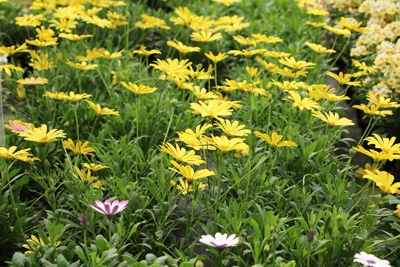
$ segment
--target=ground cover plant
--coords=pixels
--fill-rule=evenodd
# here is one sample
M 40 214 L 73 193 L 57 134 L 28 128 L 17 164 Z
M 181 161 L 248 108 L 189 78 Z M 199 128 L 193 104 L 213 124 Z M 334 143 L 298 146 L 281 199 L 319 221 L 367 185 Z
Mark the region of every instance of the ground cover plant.
M 359 2 L 270 0 L 266 1 L 214 0 L 191 1 L 184 5 L 179 1 L 52 1 L 12 2 L 1 0 L 0 72 L 2 99 L 6 108 L 12 111 L 0 128 L 0 226 L 0 261 L 9 266 L 399 266 L 398 259 L 400 223 L 400 184 L 386 167 L 400 158 L 400 146 L 384 126 L 399 106 L 393 80 L 399 76 L 379 67 L 380 44 L 363 54 L 354 53 L 378 15 Z M 366 127 L 360 140 L 345 139 L 342 134 L 353 127 L 355 122 L 346 117 L 345 102 L 362 111 Z M 394 2 L 386 1 L 394 6 L 384 21 L 390 24 L 399 20 L 400 6 Z M 354 166 L 352 159 L 356 154 L 366 154 L 371 160 L 364 166 Z M 377 89 L 367 82 L 380 80 L 389 88 L 385 94 L 373 94 Z M 392 25 L 393 35 L 388 35 L 394 47 L 399 43 L 397 28 Z M 326 84 L 327 76 L 337 81 L 337 89 Z M 356 90 L 357 104 L 346 93 Z M 346 71 L 338 68 L 338 61 L 346 62 Z M 348 147 L 337 147 L 338 142 L 354 144 Z M 373 22 L 363 22 L 369 16 Z

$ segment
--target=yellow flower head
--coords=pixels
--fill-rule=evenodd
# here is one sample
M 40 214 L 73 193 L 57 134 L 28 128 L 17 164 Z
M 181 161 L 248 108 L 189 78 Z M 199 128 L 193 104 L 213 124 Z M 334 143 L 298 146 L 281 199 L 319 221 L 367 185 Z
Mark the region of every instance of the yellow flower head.
M 252 37 L 257 40 L 266 44 L 274 43 L 283 42 L 283 39 L 279 37 L 273 36 L 268 36 L 264 34 L 251 34 Z
M 317 53 L 320 54 L 324 54 L 335 53 L 337 52 L 333 49 L 329 49 L 319 44 L 309 42 L 305 42 L 306 45 Z
M 216 176 L 215 172 L 211 171 L 207 169 L 201 169 L 197 171 L 193 171 L 195 170 L 190 166 L 186 165 L 186 166 L 180 164 L 173 160 L 171 160 L 171 162 L 174 166 L 176 169 L 170 167 L 169 169 L 183 176 L 188 182 L 192 182 L 195 180 L 203 178 L 210 176 Z
M 201 159 L 202 158 L 194 153 L 196 152 L 192 150 L 188 151 L 184 148 L 182 148 L 177 144 L 175 144 L 175 148 L 172 144 L 168 143 L 167 143 L 163 145 L 160 145 L 161 151 L 170 155 L 175 158 L 175 160 L 179 162 L 183 162 L 188 164 L 199 165 L 205 163 L 205 161 Z
M 362 177 L 366 174 L 366 170 L 370 170 L 368 171 L 374 172 L 375 168 L 373 164 L 367 163 L 364 166 L 364 168 L 360 167 L 356 170 L 356 174 L 360 177 Z
M 83 163 L 83 167 L 84 167 L 94 172 L 99 171 L 99 170 L 108 168 L 110 167 L 98 164 L 90 163 L 91 164 L 87 163 Z
M 177 17 L 171 17 L 170 20 L 171 21 L 176 25 L 182 25 L 186 27 L 189 27 L 193 25 L 191 24 L 195 24 L 198 22 L 202 20 L 203 19 L 199 16 L 192 13 L 191 12 L 187 7 L 178 7 L 175 9 L 175 13 L 179 16 Z
M 214 93 L 216 92 L 209 91 L 208 92 L 206 88 L 201 88 L 198 86 L 194 86 L 188 89 L 195 95 L 195 96 L 198 100 L 211 99 L 215 99 L 219 97 Z
M 305 69 L 309 68 L 313 68 L 317 65 L 315 63 L 303 61 L 295 61 L 297 60 L 293 57 L 284 57 L 280 59 L 279 62 L 284 65 L 295 70 Z
M 229 136 L 246 136 L 252 132 L 244 127 L 247 127 L 244 125 L 239 125 L 239 122 L 237 121 L 230 122 L 232 121 L 225 119 L 219 119 L 218 121 L 213 124 L 215 125 L 223 131 L 223 132 Z
M 134 25 L 139 28 L 144 29 L 155 28 L 157 27 L 163 29 L 169 30 L 170 28 L 171 27 L 165 24 L 167 23 L 163 20 L 156 17 L 145 14 L 141 14 L 140 16 L 142 19 L 142 21 L 137 21 Z
M 396 209 L 394 212 L 396 216 L 400 217 L 400 204 L 397 204 Z
M 61 94 L 59 95 L 59 99 L 61 99 L 76 102 L 82 99 L 90 98 L 92 95 L 84 93 L 82 94 L 75 94 L 75 92 L 71 91 L 70 91 L 68 95 L 66 94 Z
M 3 70 L 8 76 L 11 76 L 11 71 L 24 72 L 23 68 L 21 68 L 21 67 L 10 64 L 0 64 L 0 74 Z
M 30 77 L 30 78 L 21 79 L 17 80 L 18 85 L 19 84 L 26 85 L 38 85 L 47 84 L 49 79 L 40 77 L 34 78 L 34 77 Z
M 82 70 L 92 70 L 97 68 L 98 66 L 98 64 L 86 64 L 88 63 L 84 61 L 80 63 L 74 63 L 68 60 L 66 63 L 67 64 L 77 69 Z
M 370 106 L 373 105 L 383 109 L 388 108 L 396 108 L 400 107 L 400 104 L 396 102 L 391 102 L 391 100 L 390 98 L 386 98 L 383 96 L 378 96 L 374 95 L 374 93 L 369 92 L 367 96 L 367 100 L 369 101 L 368 105 Z
M 194 32 L 190 35 L 192 41 L 201 42 L 210 42 L 221 39 L 222 38 L 222 34 L 220 33 L 215 33 L 215 35 L 213 31 L 206 31 L 202 30 L 200 31 Z
M 369 33 L 372 31 L 369 29 L 364 27 L 360 27 L 362 24 L 362 22 L 357 22 L 354 18 L 348 19 L 344 17 L 341 17 L 339 24 L 341 26 L 350 30 L 350 31 L 364 33 Z
M 141 47 L 137 50 L 133 50 L 131 53 L 131 55 L 137 54 L 147 56 L 149 56 L 153 54 L 161 54 L 161 51 L 160 51 L 156 49 L 148 50 L 147 51 L 146 46 L 142 45 L 139 46 Z
M 301 98 L 300 94 L 296 91 L 295 91 L 292 90 L 287 92 L 291 95 L 285 99 L 293 101 L 293 106 L 297 107 L 301 110 L 305 109 L 310 110 L 319 110 L 321 107 L 318 103 L 314 101 L 309 98 L 305 97 L 306 98 Z
M 53 93 L 53 92 L 46 91 L 43 95 L 43 96 L 48 97 L 52 99 L 58 99 L 56 100 L 64 99 L 69 96 L 66 93 L 62 92 L 57 92 Z
M 67 18 L 63 17 L 65 18 L 53 19 L 48 22 L 51 22 L 50 26 L 53 27 L 54 27 L 61 32 L 71 33 L 73 31 L 70 29 L 74 29 L 78 23 L 78 22 L 73 19 Z
M 59 36 L 61 38 L 67 39 L 73 41 L 78 41 L 86 38 L 90 38 L 94 35 L 86 34 L 82 35 L 67 33 L 60 33 Z
M 385 152 L 389 153 L 400 154 L 400 143 L 394 144 L 396 137 L 387 138 L 383 138 L 378 135 L 379 134 L 374 133 L 373 136 L 370 136 L 364 139 L 368 141 L 367 145 L 374 145 L 376 149 L 377 148 L 380 149 Z
M 26 240 L 26 244 L 21 245 L 28 250 L 24 253 L 27 254 L 29 254 L 34 252 L 35 251 L 37 247 L 44 247 L 49 244 L 53 244 L 54 247 L 58 247 L 61 243 L 60 241 L 52 241 L 50 237 L 47 237 L 44 241 L 42 238 L 38 238 L 34 235 L 31 235 L 31 238 Z
M 24 132 L 27 130 L 30 130 L 34 128 L 34 125 L 31 123 L 24 122 L 20 120 L 9 120 L 9 123 L 4 125 L 6 126 L 5 127 L 9 129 L 13 132 L 15 133 Z
M 29 162 L 33 160 L 39 160 L 38 158 L 34 157 L 32 158 L 33 155 L 28 152 L 29 150 L 30 152 L 30 148 L 24 149 L 17 151 L 17 147 L 15 146 L 11 146 L 10 148 L 0 147 L 0 157 L 1 157 L 7 160 L 13 159 L 17 159 L 22 161 Z
M 274 81 L 276 80 L 272 79 L 272 82 L 269 83 L 277 86 L 285 91 L 289 91 L 295 89 L 300 89 L 298 88 L 303 87 L 306 85 L 302 82 L 292 81 L 286 81 L 286 80 L 282 82 Z
M 385 151 L 377 151 L 373 149 L 368 149 L 368 150 L 363 147 L 359 145 L 359 146 L 353 148 L 355 151 L 363 154 L 369 157 L 375 162 L 377 162 L 387 160 L 391 161 L 395 160 L 400 159 L 400 155 L 398 154 L 389 153 Z
M 209 100 L 207 103 L 200 101 L 198 102 L 200 103 L 190 103 L 191 108 L 193 114 L 198 114 L 202 116 L 203 117 L 220 118 L 220 116 L 228 116 L 232 115 L 232 113 L 231 104 L 226 101 L 217 100 L 211 99 L 213 100 Z
M 181 60 L 177 59 L 172 59 L 168 58 L 165 60 L 157 59 L 154 63 L 148 64 L 151 66 L 165 73 L 168 78 L 173 77 L 171 78 L 178 77 L 179 77 L 186 80 L 189 78 L 188 73 L 188 67 L 192 65 L 192 61 L 190 63 L 188 59 Z
M 100 108 L 102 107 L 98 104 L 95 104 L 95 103 L 89 100 L 86 100 L 86 101 L 89 105 L 96 113 L 96 114 L 100 116 L 105 115 L 112 115 L 119 116 L 119 112 L 113 109 L 105 108 Z
M 28 52 L 30 51 L 26 43 L 21 44 L 23 45 L 17 46 L 13 46 L 15 45 L 8 47 L 4 46 L 0 46 L 0 55 L 13 55 L 17 53 L 23 53 Z
M 249 151 L 249 146 L 245 143 L 243 138 L 236 138 L 228 139 L 228 137 L 224 136 L 216 136 L 212 135 L 211 138 L 205 138 L 209 140 L 210 140 L 211 145 L 220 150 L 221 152 L 226 153 L 230 151 Z
M 243 1 L 241 0 L 213 0 L 213 2 L 221 3 L 222 4 L 226 6 L 229 6 L 233 4 L 234 3 L 240 3 Z
M 200 47 L 193 47 L 185 45 L 181 42 L 174 39 L 175 40 L 171 40 L 167 41 L 167 45 L 174 48 L 180 52 L 180 53 L 184 54 L 192 52 L 200 52 Z
M 157 87 L 152 87 L 140 84 L 139 86 L 130 82 L 128 84 L 125 82 L 121 82 L 121 83 L 123 86 L 124 87 L 132 92 L 137 96 L 144 94 L 152 93 L 158 89 Z
M 362 110 L 365 114 L 381 116 L 383 117 L 387 115 L 393 115 L 393 111 L 391 110 L 384 109 L 380 109 L 380 107 L 376 105 L 369 105 L 361 104 L 359 105 L 354 105 L 352 106 L 353 108 Z
M 400 192 L 400 182 L 393 183 L 394 181 L 394 176 L 391 174 L 385 171 L 374 170 L 373 172 L 368 170 L 365 170 L 366 174 L 363 177 L 371 180 L 375 182 L 378 187 L 385 193 L 392 194 L 399 194 Z
M 339 84 L 355 86 L 360 86 L 361 84 L 361 82 L 359 81 L 351 81 L 351 78 L 354 76 L 351 74 L 344 74 L 343 72 L 339 72 L 339 74 L 336 74 L 330 71 L 327 71 L 326 74 L 331 77 L 335 79 Z
M 53 129 L 49 131 L 48 130 L 47 125 L 44 124 L 40 126 L 41 127 L 26 130 L 25 132 L 19 132 L 18 135 L 22 137 L 24 137 L 25 140 L 29 141 L 38 142 L 42 144 L 48 143 L 50 142 L 54 142 L 58 140 L 58 138 L 65 138 L 66 134 L 61 130 Z
M 65 148 L 70 150 L 73 151 L 74 154 L 78 155 L 82 154 L 83 155 L 89 155 L 93 156 L 95 155 L 91 152 L 95 152 L 95 149 L 91 147 L 88 146 L 90 142 L 86 141 L 82 143 L 82 141 L 79 141 L 75 144 L 71 138 L 68 138 L 68 140 L 64 140 L 63 143 Z
M 256 47 L 256 46 L 258 42 L 259 44 L 260 40 L 250 38 L 237 35 L 238 36 L 233 36 L 233 39 L 237 42 L 243 45 L 251 46 Z
M 359 60 L 353 59 L 352 60 L 352 64 L 357 67 L 364 71 L 365 71 L 371 74 L 374 74 L 378 72 L 377 68 L 374 66 L 367 66 L 365 62 L 360 62 Z
M 105 49 L 101 48 L 93 48 L 91 49 L 86 49 L 86 56 L 81 56 L 79 55 L 75 57 L 77 61 L 85 62 L 92 61 L 98 58 L 102 57 L 102 56 L 104 53 Z
M 174 182 L 176 181 L 171 180 L 170 183 L 172 186 L 176 186 L 177 189 L 181 191 L 183 195 L 185 195 L 193 191 L 193 187 L 192 186 L 187 180 L 182 180 L 184 179 L 180 177 L 178 180 L 179 180 L 179 183 Z M 207 185 L 208 184 L 203 184 L 201 181 L 198 186 L 198 189 L 202 189 L 206 187 Z
M 86 171 L 82 169 L 78 169 L 80 168 L 78 166 L 74 166 L 74 168 L 77 174 L 73 173 L 72 174 L 75 178 L 79 178 L 80 179 L 82 183 L 86 183 L 86 182 L 92 186 L 93 188 L 97 189 L 101 188 L 102 190 L 101 186 L 103 185 L 103 181 L 98 181 L 94 182 L 95 178 L 92 174 L 91 172 L 91 168 Z
M 261 139 L 266 142 L 273 147 L 297 147 L 297 144 L 292 141 L 289 140 L 281 141 L 283 137 L 283 136 L 278 134 L 275 132 L 274 132 L 270 135 L 266 133 L 262 133 L 258 131 L 254 131 L 254 134 Z
M 207 52 L 209 53 L 205 53 L 205 56 L 208 58 L 215 64 L 223 60 L 228 57 L 227 56 L 226 53 L 221 53 L 221 52 L 216 55 L 215 55 L 211 52 Z
M 323 113 L 319 111 L 313 111 L 313 116 L 314 116 L 320 119 L 325 122 L 330 126 L 350 126 L 355 125 L 354 122 L 349 119 L 345 118 L 339 118 L 339 114 L 338 113 L 334 113 L 330 111 L 327 113 L 325 112 Z

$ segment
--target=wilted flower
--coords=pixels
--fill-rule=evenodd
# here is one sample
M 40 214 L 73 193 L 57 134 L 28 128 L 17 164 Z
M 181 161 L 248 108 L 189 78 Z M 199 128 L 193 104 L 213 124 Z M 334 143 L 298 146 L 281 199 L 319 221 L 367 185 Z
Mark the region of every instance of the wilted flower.
M 82 226 L 87 226 L 89 223 L 89 218 L 87 216 L 83 215 L 82 215 L 78 217 L 78 219 Z
M 218 232 L 217 234 L 216 232 L 215 237 L 214 237 L 210 235 L 202 235 L 199 241 L 207 245 L 212 246 L 218 249 L 223 249 L 229 247 L 237 246 L 239 241 L 239 239 L 234 233 L 229 236 L 225 233 L 226 234 L 222 234 Z
M 362 251 L 362 252 L 355 254 L 353 263 L 354 262 L 360 263 L 364 266 L 379 267 L 389 267 L 391 266 L 389 261 L 385 260 L 382 260 L 375 256 L 371 254 L 367 254 L 367 253 Z
M 90 204 L 89 206 L 93 209 L 109 217 L 114 215 L 124 210 L 127 206 L 129 202 L 129 200 L 124 200 L 120 201 L 118 200 L 114 200 L 111 204 L 110 200 L 106 200 L 104 203 L 99 200 L 95 200 L 95 204 Z

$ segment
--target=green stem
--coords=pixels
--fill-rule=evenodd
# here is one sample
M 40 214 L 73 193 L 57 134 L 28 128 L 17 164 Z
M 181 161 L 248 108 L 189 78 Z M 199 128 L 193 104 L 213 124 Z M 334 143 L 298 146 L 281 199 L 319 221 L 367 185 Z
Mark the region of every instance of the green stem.
M 136 111 L 136 141 L 137 139 L 136 145 L 139 146 L 139 97 L 136 97 L 136 107 L 135 105 Z M 136 158 L 135 169 L 135 173 L 136 181 L 138 181 L 138 166 L 139 160 L 138 153 L 136 150 Z
M 341 57 L 345 49 L 349 43 L 350 42 L 350 38 L 351 37 L 347 38 L 346 42 L 343 46 L 341 50 L 334 61 L 331 64 L 328 69 L 328 70 L 332 68 Z M 335 42 L 336 44 L 336 40 L 335 38 Z
M 77 139 L 78 141 L 80 140 L 79 133 L 79 124 L 78 120 L 77 111 L 78 106 L 76 102 L 74 107 L 73 111 L 74 109 L 74 113 L 76 128 Z
M 25 236 L 24 230 L 23 229 L 21 225 L 21 220 L 19 216 L 18 210 L 12 189 L 10 176 L 9 174 L 9 170 L 7 164 L 2 164 L 3 168 L 2 172 L 5 177 L 7 182 L 7 186 L 9 189 L 11 201 L 13 207 L 18 223 L 18 225 L 23 236 Z
M 170 119 L 168 124 L 167 129 L 165 133 L 164 138 L 162 143 L 165 143 L 170 129 L 171 127 L 174 114 L 175 108 L 173 108 L 171 114 Z

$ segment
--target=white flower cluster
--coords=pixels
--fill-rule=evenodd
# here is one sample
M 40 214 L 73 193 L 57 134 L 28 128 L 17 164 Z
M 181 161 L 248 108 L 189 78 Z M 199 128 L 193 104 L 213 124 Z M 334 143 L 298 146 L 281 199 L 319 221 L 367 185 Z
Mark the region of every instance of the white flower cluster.
M 398 94 L 400 91 L 400 21 L 396 20 L 400 14 L 400 1 L 396 0 L 366 0 L 360 3 L 356 12 L 364 14 L 368 18 L 367 27 L 370 31 L 360 35 L 350 53 L 351 57 L 355 57 L 364 58 L 368 57 L 374 59 L 373 63 L 373 67 L 379 71 L 375 79 L 361 82 L 372 87 L 372 92 L 381 96 L 387 93 L 392 92 Z M 329 0 L 339 5 L 344 1 L 340 0 Z

